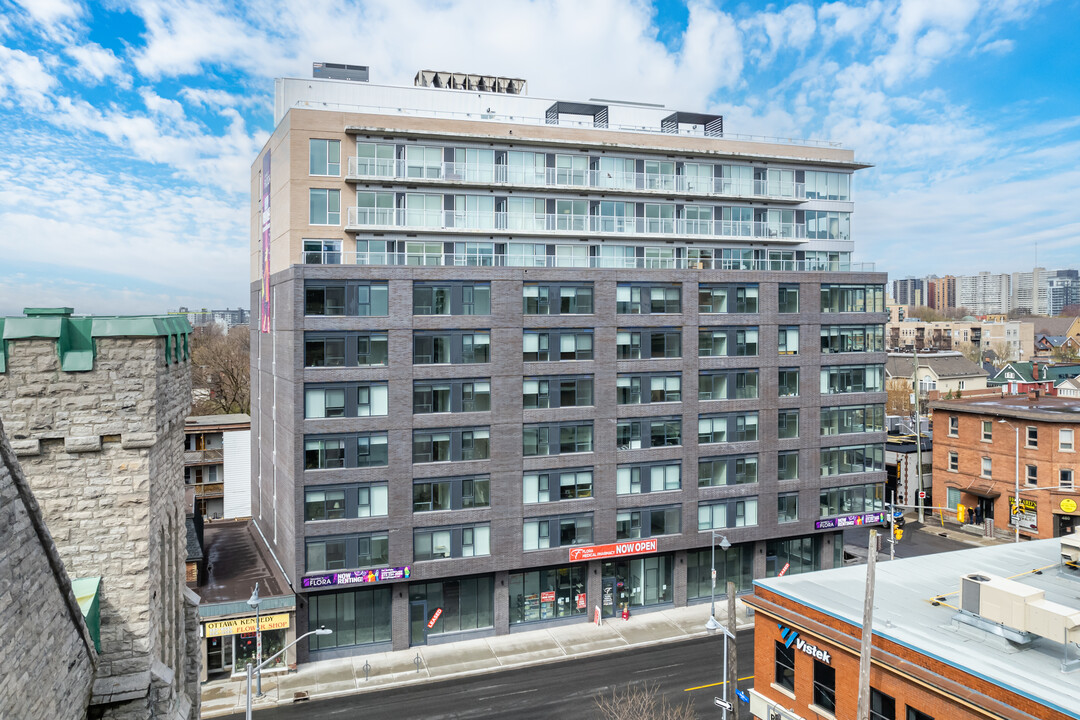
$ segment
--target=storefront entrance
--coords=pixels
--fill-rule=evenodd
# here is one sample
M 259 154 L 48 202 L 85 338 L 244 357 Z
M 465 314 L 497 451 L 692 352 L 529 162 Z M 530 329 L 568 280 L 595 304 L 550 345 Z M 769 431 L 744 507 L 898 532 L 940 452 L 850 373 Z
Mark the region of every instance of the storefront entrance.
M 981 511 L 981 516 L 984 522 L 988 519 L 993 521 L 994 517 L 994 498 L 978 497 L 978 505 Z
M 1071 534 L 1075 532 L 1079 524 L 1077 516 L 1071 515 L 1065 515 L 1059 514 L 1054 516 L 1055 521 L 1054 526 L 1054 537 L 1059 537 Z
M 409 612 L 410 646 L 421 645 L 425 645 L 427 641 L 427 601 L 410 601 Z
M 672 554 L 664 554 L 645 557 L 604 562 L 602 566 L 603 588 L 603 604 L 602 609 L 604 617 L 614 617 L 620 615 L 624 609 L 669 603 L 673 600 L 672 573 Z M 606 605 L 610 586 L 613 597 L 613 605 Z
M 218 674 L 231 673 L 233 668 L 233 636 L 207 638 L 207 674 L 211 676 Z

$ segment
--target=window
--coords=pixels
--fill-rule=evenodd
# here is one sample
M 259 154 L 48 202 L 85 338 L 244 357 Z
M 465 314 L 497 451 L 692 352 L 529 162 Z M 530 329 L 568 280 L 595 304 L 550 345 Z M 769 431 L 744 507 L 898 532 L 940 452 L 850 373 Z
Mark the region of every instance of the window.
M 947 496 L 946 500 L 948 509 L 950 510 L 955 511 L 960 503 L 962 494 L 960 489 L 949 487 L 947 490 Z
M 452 527 L 414 529 L 413 542 L 414 562 L 455 557 L 463 557 L 486 556 L 490 554 L 490 527 L 486 524 Z
M 1073 469 L 1060 469 L 1059 480 L 1060 489 L 1071 489 L 1074 487 L 1073 482 Z
M 413 337 L 413 364 L 461 364 L 486 363 L 490 361 L 490 332 L 486 331 L 415 331 Z
M 821 372 L 821 385 L 820 390 L 822 394 L 835 394 L 865 392 L 884 392 L 884 367 L 879 365 L 856 365 L 854 366 L 838 366 L 822 367 Z
M 523 331 L 523 360 L 527 362 L 571 360 L 593 360 L 593 331 L 589 329 L 572 329 L 564 328 L 547 331 L 527 330 Z
M 1037 470 L 1037 466 L 1033 465 L 1026 465 L 1025 481 L 1027 485 L 1034 486 L 1038 484 Z
M 328 539 L 327 540 L 311 541 L 306 542 L 306 572 L 314 572 L 344 569 L 349 566 L 346 557 L 346 539 Z
M 542 456 L 593 451 L 593 423 L 589 422 L 551 423 L 523 426 L 523 456 Z
M 309 139 L 309 175 L 327 176 L 338 177 L 340 173 L 340 140 Z
M 555 180 L 557 185 L 569 185 L 582 186 L 587 184 L 588 156 L 580 156 L 557 154 L 555 161 Z
M 384 533 L 368 533 L 339 537 L 310 539 L 305 543 L 306 567 L 307 573 L 386 565 L 389 559 L 388 546 L 388 535 Z
M 732 284 L 714 285 L 700 284 L 698 294 L 699 313 L 758 313 L 759 289 L 757 285 L 742 285 Z
M 799 438 L 799 411 L 796 409 L 778 410 L 778 438 L 782 439 Z
M 388 285 L 384 282 L 352 282 L 308 281 L 305 285 L 305 315 L 312 316 L 388 316 Z
M 616 290 L 617 314 L 636 314 L 681 313 L 681 289 L 679 285 L 641 285 L 619 284 Z
M 860 445 L 822 448 L 820 452 L 820 469 L 822 477 L 841 474 L 880 471 L 884 470 L 884 447 L 880 444 Z
M 305 470 L 345 468 L 345 441 L 342 437 L 335 439 L 305 440 Z
M 681 402 L 681 375 L 665 375 L 661 376 L 653 375 L 618 375 L 616 385 L 617 403 L 621 405 L 650 403 Z
M 388 488 L 386 484 L 375 484 L 373 485 L 361 486 L 357 488 L 357 517 L 367 517 L 386 516 L 388 512 Z
M 630 511 L 619 511 L 616 516 L 616 539 L 620 540 L 644 538 L 672 534 L 677 534 L 681 532 L 681 508 L 677 506 L 659 508 L 652 508 Z
M 799 460 L 798 451 L 778 452 L 777 459 L 777 472 L 778 480 L 789 480 L 798 479 L 799 475 Z
M 406 176 L 412 178 L 440 178 L 443 158 L 443 149 L 439 147 L 429 147 L 414 145 L 405 146 L 405 160 Z
M 992 462 L 990 457 L 983 456 L 981 460 L 981 476 L 985 478 L 992 478 Z
M 789 327 L 782 327 L 778 329 L 778 352 L 782 355 L 794 355 L 799 353 L 799 330 L 797 326 L 791 326 Z
M 791 397 L 799 395 L 799 370 L 795 368 L 781 369 L 778 372 L 778 395 L 781 397 Z
M 757 497 L 735 499 L 706 503 L 699 503 L 698 510 L 698 531 L 736 527 L 757 526 L 758 502 Z
M 523 409 L 551 408 L 581 406 L 591 406 L 593 402 L 593 376 L 572 376 L 570 377 L 540 377 L 523 379 Z
M 758 412 L 746 413 L 712 416 L 703 416 L 699 418 L 698 440 L 699 444 L 727 442 L 757 441 Z
M 787 314 L 799 312 L 799 287 L 796 285 L 780 285 L 778 291 L 778 312 Z
M 885 312 L 884 297 L 884 285 L 821 284 L 821 312 L 826 313 L 847 313 L 851 312 L 864 313 Z
M 727 328 L 699 328 L 698 343 L 698 357 L 721 357 L 758 356 L 758 327 L 729 327 Z
M 682 444 L 682 423 L 680 417 L 664 418 L 630 419 L 618 420 L 616 428 L 616 446 L 618 450 L 630 450 L 654 447 L 673 446 L 678 446 Z
M 588 544 L 592 542 L 593 534 L 593 521 L 592 514 L 582 515 L 544 518 L 540 519 L 526 519 L 523 523 L 523 550 L 527 551 L 545 549 L 555 547 Z
M 758 482 L 758 458 L 755 454 L 746 456 L 733 456 L 703 459 L 698 462 L 698 483 L 699 487 L 723 486 L 728 485 L 751 484 Z
M 342 519 L 346 518 L 345 501 L 346 492 L 343 488 L 334 490 L 305 490 L 305 521 L 332 520 Z
M 491 389 L 490 379 L 474 380 L 415 381 L 413 395 L 413 414 L 456 412 L 483 412 L 491 409 L 490 395 Z
M 413 486 L 413 512 L 424 512 L 444 510 L 453 510 L 488 507 L 490 503 L 490 479 L 488 475 L 478 476 L 417 480 Z
M 387 385 L 383 383 L 339 383 L 329 386 L 305 386 L 305 418 L 362 417 L 387 415 Z
M 831 713 L 835 713 L 835 671 L 832 667 L 814 659 L 813 694 L 813 704 Z
M 869 716 L 870 720 L 896 720 L 895 709 L 895 702 L 893 698 L 873 688 L 870 691 Z
M 958 453 L 955 451 L 949 451 L 948 456 L 948 471 L 953 472 L 958 472 Z
M 491 283 L 427 283 L 415 282 L 413 286 L 413 315 L 490 315 L 491 301 Z
M 798 493 L 784 493 L 778 495 L 778 523 L 783 523 L 796 522 L 798 519 Z
M 489 427 L 480 428 L 456 428 L 440 430 L 413 430 L 413 463 L 420 463 L 481 460 L 489 458 Z
M 873 404 L 869 405 L 842 406 L 838 407 L 822 407 L 820 414 L 820 435 L 833 435 L 880 431 L 885 431 L 885 409 L 883 405 Z
M 934 720 L 934 718 L 928 714 L 920 711 L 907 705 L 906 720 Z
M 566 469 L 524 474 L 522 483 L 524 504 L 539 503 L 588 498 L 593 497 L 593 473 L 591 467 L 581 469 Z
M 621 466 L 617 469 L 616 481 L 616 489 L 617 495 L 624 495 L 677 490 L 681 488 L 681 465 L 677 462 L 664 464 Z
M 719 371 L 704 371 L 699 374 L 699 400 L 750 399 L 758 398 L 758 370 L 721 370 Z
M 775 642 L 774 659 L 774 678 L 775 684 L 793 693 L 795 689 L 795 646 L 786 646 L 781 642 Z
M 395 177 L 395 145 L 357 142 L 357 174 L 361 176 L 372 176 Z
M 591 283 L 569 284 L 565 283 L 543 284 L 527 284 L 523 285 L 523 313 L 527 315 L 570 314 L 593 314 L 593 287 Z
M 311 240 L 305 239 L 303 242 L 303 262 L 306 264 L 341 264 L 341 240 Z
M 305 335 L 305 367 L 341 367 L 346 365 L 346 352 L 347 336 L 343 335 L 325 337 Z
M 981 441 L 988 442 L 992 441 L 992 435 L 993 425 L 992 421 L 981 421 Z
M 958 429 L 959 421 L 958 416 L 949 416 L 948 421 L 948 437 L 958 437 Z
M 309 189 L 309 225 L 340 225 L 341 219 L 340 191 L 332 189 Z
M 641 359 L 672 358 L 681 358 L 681 330 L 670 328 L 656 328 L 628 329 L 620 328 L 616 336 L 616 356 L 618 360 Z
M 1035 426 L 1026 426 L 1026 447 L 1031 448 L 1038 448 L 1038 428 Z
M 1072 452 L 1074 449 L 1074 431 L 1071 429 L 1059 429 L 1059 449 L 1063 452 Z
M 823 354 L 866 352 L 880 352 L 884 350 L 884 325 L 823 325 L 820 330 L 820 349 Z

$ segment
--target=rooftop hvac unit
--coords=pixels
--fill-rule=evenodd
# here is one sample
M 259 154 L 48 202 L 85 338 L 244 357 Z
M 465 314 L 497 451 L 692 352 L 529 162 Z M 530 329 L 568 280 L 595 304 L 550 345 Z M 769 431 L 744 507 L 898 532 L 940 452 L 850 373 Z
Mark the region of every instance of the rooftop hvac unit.
M 1080 562 L 1080 535 L 1074 534 L 1061 537 L 1061 553 L 1063 561 L 1075 564 Z

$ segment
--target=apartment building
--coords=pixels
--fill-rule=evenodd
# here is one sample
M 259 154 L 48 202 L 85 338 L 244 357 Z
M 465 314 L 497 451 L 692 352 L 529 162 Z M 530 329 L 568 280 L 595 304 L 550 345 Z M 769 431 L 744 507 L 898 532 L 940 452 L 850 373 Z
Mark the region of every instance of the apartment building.
M 250 417 L 245 414 L 192 416 L 186 419 L 184 430 L 184 470 L 185 484 L 194 489 L 196 510 L 205 518 L 210 520 L 245 518 L 250 516 L 250 461 L 251 455 L 250 432 Z
M 733 547 L 717 554 L 717 580 L 750 592 L 753 578 L 831 567 L 842 557 L 841 527 L 881 519 L 884 472 L 884 274 L 853 263 L 851 174 L 862 167 L 851 150 L 830 143 L 753 140 L 726 133 L 720 116 L 608 101 L 571 102 L 526 96 L 521 79 L 422 73 L 413 88 L 321 79 L 278 79 L 276 86 L 276 130 L 252 166 L 252 308 L 261 308 L 252 335 L 252 517 L 300 598 L 297 633 L 324 624 L 335 634 L 314 638 L 309 656 L 319 658 L 494 634 L 547 622 L 586 622 L 598 607 L 603 615 L 703 600 L 710 595 L 710 544 L 725 536 Z
M 964 307 L 976 314 L 1004 314 L 1009 312 L 1010 308 L 1011 276 L 1007 274 L 994 274 L 984 271 L 972 276 L 957 276 L 956 283 L 957 306 Z

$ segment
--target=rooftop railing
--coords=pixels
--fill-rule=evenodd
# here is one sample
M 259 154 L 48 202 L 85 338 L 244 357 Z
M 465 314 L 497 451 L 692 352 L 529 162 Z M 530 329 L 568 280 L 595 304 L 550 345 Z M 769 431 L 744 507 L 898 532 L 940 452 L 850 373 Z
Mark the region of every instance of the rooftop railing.
M 581 235 L 680 236 L 732 239 L 802 240 L 807 238 L 806 224 L 790 222 L 735 220 L 695 219 L 665 217 L 636 217 L 558 213 L 521 213 L 505 212 L 349 207 L 346 229 L 351 231 L 404 228 L 414 231 L 452 231 L 501 232 L 523 234 Z M 848 232 L 833 232 L 831 236 L 819 239 L 848 240 Z
M 424 266 L 555 268 L 646 269 L 759 271 L 782 272 L 875 272 L 875 263 L 855 263 L 844 261 L 829 261 L 782 259 L 735 259 L 704 256 L 690 257 L 604 257 L 526 256 L 495 253 L 379 252 L 304 251 L 303 264 L 314 265 Z
M 432 182 L 543 188 L 548 189 L 589 188 L 616 191 L 727 197 L 796 201 L 811 199 L 849 201 L 849 196 L 825 196 L 816 192 L 807 193 L 805 183 L 783 180 L 756 179 L 578 169 L 470 164 L 466 163 L 410 164 L 405 160 L 398 160 L 349 157 L 346 180 L 399 179 L 417 182 Z

